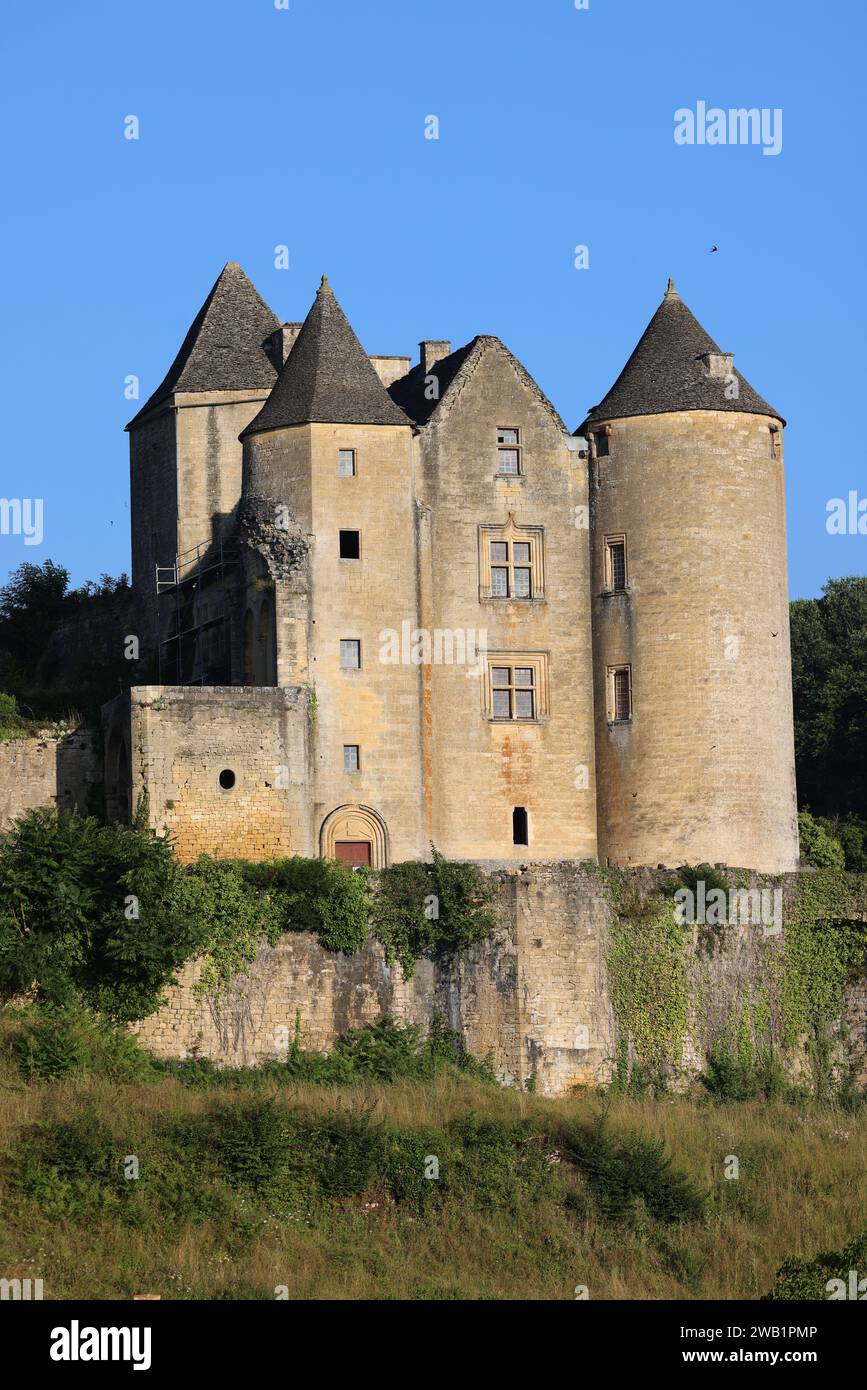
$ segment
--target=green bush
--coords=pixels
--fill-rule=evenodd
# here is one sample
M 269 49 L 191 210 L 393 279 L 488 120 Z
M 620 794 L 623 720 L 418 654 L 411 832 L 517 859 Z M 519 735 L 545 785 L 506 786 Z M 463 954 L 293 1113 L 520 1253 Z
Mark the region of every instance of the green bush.
M 285 1061 L 274 1061 L 254 1068 L 222 1069 L 207 1060 L 162 1061 L 155 1065 L 193 1089 L 231 1086 L 240 1090 L 260 1089 L 267 1085 L 301 1082 L 328 1085 L 342 1085 L 373 1080 L 388 1083 L 407 1079 L 427 1081 L 442 1073 L 451 1072 L 474 1078 L 486 1084 L 497 1084 L 490 1061 L 477 1059 L 468 1053 L 460 1034 L 450 1029 L 444 1019 L 435 1016 L 426 1039 L 418 1026 L 399 1024 L 385 1016 L 367 1027 L 351 1030 L 339 1040 L 330 1054 L 303 1051 L 298 1036 L 291 1046 Z
M 190 870 L 199 895 L 197 908 L 204 926 L 202 945 L 203 964 L 197 987 L 197 992 L 220 991 L 236 973 L 242 972 L 255 960 L 259 943 L 263 937 L 272 945 L 276 944 L 283 929 L 280 902 L 276 891 L 255 887 L 247 877 L 243 863 L 202 856 Z
M 157 1075 L 149 1057 L 139 1046 L 134 1036 L 86 1011 L 45 1006 L 28 1010 L 16 1019 L 7 1044 L 23 1076 L 31 1082 L 50 1082 L 85 1073 L 102 1076 L 116 1082 L 131 1082 Z
M 620 1142 L 611 1139 L 602 1121 L 590 1125 L 577 1125 L 567 1129 L 564 1138 L 568 1156 L 585 1178 L 591 1189 L 601 1214 L 608 1219 L 632 1221 L 641 1204 L 653 1218 L 664 1223 L 700 1220 L 705 1210 L 705 1196 L 697 1190 L 685 1174 L 674 1169 L 661 1141 L 647 1140 L 635 1134 Z
M 845 854 L 842 846 L 807 810 L 798 813 L 798 825 L 800 844 L 800 857 L 803 864 L 819 868 L 845 869 Z
M 280 931 L 313 931 L 326 949 L 353 953 L 364 947 L 369 935 L 370 896 L 366 876 L 363 872 L 355 872 L 339 861 L 324 859 L 296 857 L 260 863 L 240 862 L 240 869 L 246 881 L 273 897 Z
M 705 886 L 705 894 L 709 895 L 712 891 L 720 890 L 728 896 L 729 884 L 723 875 L 714 866 L 706 863 L 695 866 L 685 864 L 680 867 L 677 872 L 680 884 L 696 894 L 698 882 L 703 882 Z
M 820 1252 L 811 1260 L 795 1257 L 785 1260 L 778 1270 L 773 1288 L 763 1296 L 765 1300 L 829 1300 L 833 1291 L 839 1296 L 850 1297 L 850 1271 L 856 1271 L 856 1283 L 867 1275 L 867 1230 L 846 1246 L 837 1252 Z M 830 1280 L 843 1280 L 844 1289 L 827 1289 Z M 863 1298 L 863 1292 L 856 1291 L 857 1297 Z
M 0 991 L 8 995 L 26 992 L 35 984 L 38 998 L 62 1004 L 83 1003 L 118 1021 L 144 1017 L 158 1007 L 164 987 L 174 980 L 176 968 L 207 945 L 208 927 L 201 910 L 202 894 L 198 881 L 182 869 L 166 841 L 149 832 L 108 825 L 67 812 L 43 809 L 27 812 L 0 842 Z
M 24 736 L 29 730 L 30 726 L 28 722 L 19 712 L 16 697 L 12 694 L 0 690 L 0 742 L 6 740 Z
M 717 1039 L 711 1047 L 704 1070 L 699 1077 L 700 1083 L 713 1098 L 722 1102 L 736 1102 L 754 1099 L 760 1096 L 766 1099 L 784 1098 L 790 1091 L 782 1061 L 769 1047 L 760 1048 L 754 1058 L 739 1056 L 731 1051 L 724 1039 Z

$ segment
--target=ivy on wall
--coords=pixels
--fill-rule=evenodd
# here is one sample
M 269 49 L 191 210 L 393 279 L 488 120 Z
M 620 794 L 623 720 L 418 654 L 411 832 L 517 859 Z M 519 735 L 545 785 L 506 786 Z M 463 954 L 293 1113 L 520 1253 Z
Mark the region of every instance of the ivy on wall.
M 612 1005 L 621 1039 L 639 1065 L 656 1071 L 679 1063 L 687 1029 L 689 1005 L 688 966 L 689 927 L 676 921 L 675 902 L 651 888 L 645 891 L 633 874 L 604 871 L 613 910 L 606 964 Z
M 610 996 L 618 1032 L 617 1074 L 621 1084 L 630 1082 L 630 1066 L 668 1074 L 678 1066 L 687 1032 L 704 1044 L 718 1073 L 724 1066 L 737 1073 L 745 1090 L 748 1076 L 772 1071 L 776 1050 L 792 1055 L 801 1048 L 812 1068 L 815 1093 L 827 1093 L 834 1075 L 834 1041 L 841 1031 L 849 984 L 867 969 L 867 924 L 858 920 L 867 905 L 867 879 L 831 868 L 800 874 L 786 885 L 782 935 L 761 938 L 751 959 L 749 979 L 733 976 L 729 1015 L 711 1037 L 707 991 L 711 973 L 724 971 L 732 927 L 714 927 L 712 942 L 705 927 L 678 922 L 672 893 L 680 884 L 695 888 L 699 877 L 718 888 L 723 880 L 709 866 L 687 867 L 677 873 L 601 869 L 612 912 L 606 961 Z M 747 888 L 750 878 L 743 870 L 727 874 L 731 888 Z M 752 880 L 759 889 L 780 887 L 780 881 L 761 874 Z

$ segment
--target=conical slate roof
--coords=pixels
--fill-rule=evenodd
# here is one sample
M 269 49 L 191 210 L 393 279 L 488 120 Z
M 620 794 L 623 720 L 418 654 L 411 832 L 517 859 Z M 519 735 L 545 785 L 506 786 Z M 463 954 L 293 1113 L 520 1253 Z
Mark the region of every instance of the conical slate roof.
M 324 275 L 320 289 L 270 395 L 259 413 L 241 434 L 241 438 L 263 431 L 310 423 L 408 425 L 410 421 L 389 396 L 328 284 Z
M 707 353 L 720 354 L 720 349 L 684 303 L 669 279 L 669 287 L 623 370 L 603 400 L 589 411 L 585 422 L 676 411 L 719 410 L 758 414 L 782 418 L 749 384 L 735 369 L 738 386 L 736 398 L 722 377 L 710 375 L 701 356 Z
M 181 347 L 166 376 L 130 424 L 135 424 L 144 414 L 175 392 L 199 392 L 271 387 L 276 379 L 276 370 L 262 347 L 264 340 L 280 326 L 280 321 L 262 299 L 238 263 L 230 262 L 224 267 L 188 331 Z

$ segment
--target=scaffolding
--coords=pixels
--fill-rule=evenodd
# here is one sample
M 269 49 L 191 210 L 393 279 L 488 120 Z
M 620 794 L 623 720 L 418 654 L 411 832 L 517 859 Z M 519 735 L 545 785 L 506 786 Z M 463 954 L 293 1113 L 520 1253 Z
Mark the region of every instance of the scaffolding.
M 176 685 L 209 685 L 230 683 L 227 596 L 227 575 L 239 565 L 237 545 L 225 544 L 221 537 L 214 541 L 199 544 L 175 556 L 174 564 L 167 566 L 155 564 L 155 582 L 160 632 L 169 629 L 169 635 L 160 640 L 158 648 L 158 679 L 160 684 L 169 683 L 164 677 L 172 670 Z M 210 666 L 206 665 L 201 637 L 210 630 L 219 632 L 218 656 Z M 220 610 L 216 615 L 205 618 L 200 617 L 198 595 L 206 589 L 216 595 Z M 164 622 L 167 605 L 171 603 L 172 607 Z

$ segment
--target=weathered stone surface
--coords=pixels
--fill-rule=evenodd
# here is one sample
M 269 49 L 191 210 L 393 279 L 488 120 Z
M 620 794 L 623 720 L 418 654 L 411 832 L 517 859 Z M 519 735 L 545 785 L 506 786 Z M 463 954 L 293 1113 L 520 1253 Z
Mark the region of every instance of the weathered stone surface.
M 0 742 L 0 831 L 7 829 L 11 822 L 26 811 L 34 808 L 55 805 L 63 809 L 76 808 L 80 813 L 101 814 L 103 807 L 103 748 L 100 732 L 84 726 L 69 735 L 32 737 Z

